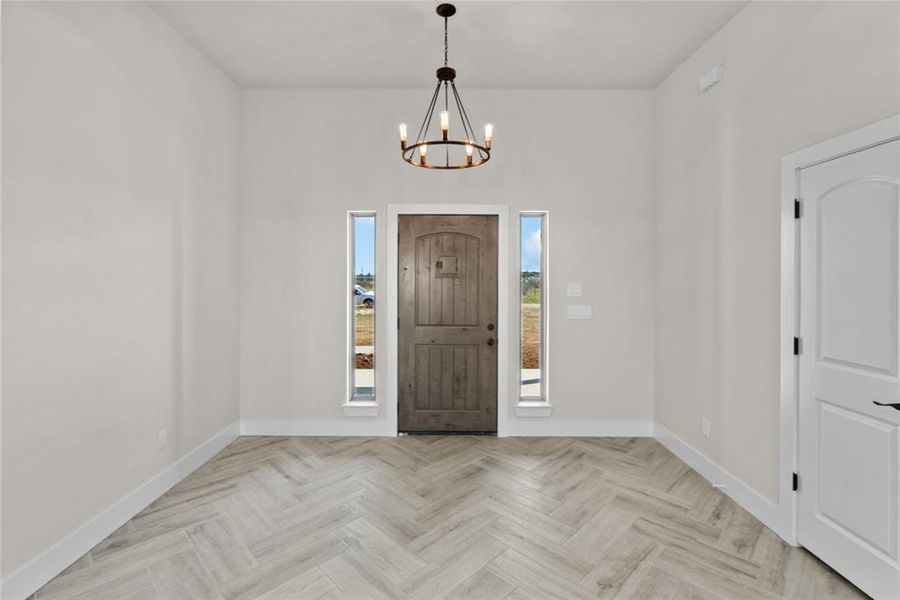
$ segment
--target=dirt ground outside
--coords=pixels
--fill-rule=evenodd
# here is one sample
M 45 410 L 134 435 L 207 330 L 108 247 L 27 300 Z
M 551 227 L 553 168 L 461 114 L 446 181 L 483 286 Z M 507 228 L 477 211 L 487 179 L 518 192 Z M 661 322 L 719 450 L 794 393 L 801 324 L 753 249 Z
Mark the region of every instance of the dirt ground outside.
M 537 304 L 522 304 L 522 363 L 521 368 L 532 369 L 540 368 L 540 341 L 541 337 L 540 326 L 540 306 Z
M 374 308 L 366 308 L 362 306 L 355 306 L 355 346 L 374 346 Z M 355 368 L 360 369 L 374 369 L 374 356 L 370 353 L 357 353 L 355 356 Z

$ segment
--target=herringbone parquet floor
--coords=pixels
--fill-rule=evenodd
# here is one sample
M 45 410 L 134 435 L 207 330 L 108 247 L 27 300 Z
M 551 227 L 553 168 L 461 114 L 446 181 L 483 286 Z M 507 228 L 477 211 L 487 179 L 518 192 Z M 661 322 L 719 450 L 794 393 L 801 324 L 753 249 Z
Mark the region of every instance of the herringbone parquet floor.
M 343 438 L 256 438 L 241 438 L 38 591 L 37 598 L 144 599 L 435 598 L 802 598 L 861 597 L 859 592 L 809 553 L 790 547 L 651 438 L 521 438 L 457 437 Z

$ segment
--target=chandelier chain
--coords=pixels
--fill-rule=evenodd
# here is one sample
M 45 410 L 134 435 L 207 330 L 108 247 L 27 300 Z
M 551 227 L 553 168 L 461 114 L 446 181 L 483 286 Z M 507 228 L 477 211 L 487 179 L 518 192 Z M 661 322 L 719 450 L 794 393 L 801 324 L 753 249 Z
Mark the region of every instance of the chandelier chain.
M 448 65 L 448 18 L 444 16 L 444 66 L 447 67 Z

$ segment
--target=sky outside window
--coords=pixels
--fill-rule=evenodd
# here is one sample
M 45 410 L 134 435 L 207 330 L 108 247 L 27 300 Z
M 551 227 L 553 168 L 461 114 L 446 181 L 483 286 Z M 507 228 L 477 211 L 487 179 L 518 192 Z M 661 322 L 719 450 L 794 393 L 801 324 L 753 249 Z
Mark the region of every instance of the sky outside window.
M 527 216 L 522 218 L 521 229 L 522 229 L 521 248 L 521 257 L 522 271 L 527 272 L 540 272 L 541 268 L 541 258 L 542 242 L 541 238 L 542 216 L 531 217 Z
M 355 255 L 355 274 L 370 274 L 374 273 L 375 231 L 375 217 L 354 217 Z

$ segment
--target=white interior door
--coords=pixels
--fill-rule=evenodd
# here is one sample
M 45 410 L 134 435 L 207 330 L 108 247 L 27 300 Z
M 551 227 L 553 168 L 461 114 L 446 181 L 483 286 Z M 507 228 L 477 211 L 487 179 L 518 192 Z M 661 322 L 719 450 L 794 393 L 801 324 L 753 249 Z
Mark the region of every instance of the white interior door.
M 801 170 L 800 184 L 803 212 L 800 222 L 800 288 L 799 457 L 798 535 L 800 543 L 875 598 L 900 598 L 900 569 L 898 565 L 898 538 L 900 534 L 900 451 L 898 447 L 899 409 L 876 404 L 900 403 L 898 376 L 898 339 L 900 316 L 898 304 L 900 209 L 900 139 Z

